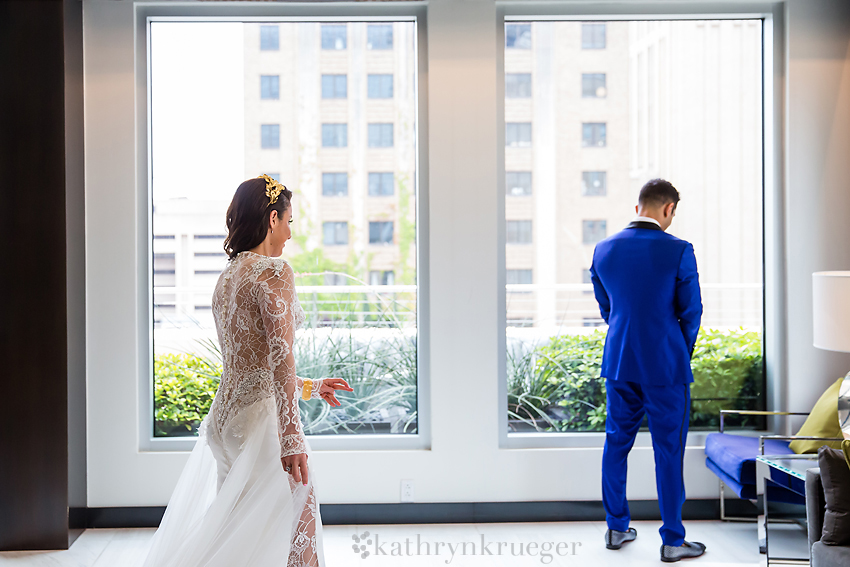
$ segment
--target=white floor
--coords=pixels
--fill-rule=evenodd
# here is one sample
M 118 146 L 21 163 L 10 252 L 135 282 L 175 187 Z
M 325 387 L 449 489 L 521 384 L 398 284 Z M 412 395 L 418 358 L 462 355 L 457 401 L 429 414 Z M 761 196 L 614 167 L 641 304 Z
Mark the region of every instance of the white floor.
M 325 526 L 326 567 L 354 566 L 373 567 L 426 566 L 446 565 L 480 567 L 517 567 L 537 565 L 606 567 L 659 565 L 659 522 L 633 522 L 639 537 L 618 551 L 607 550 L 604 546 L 605 522 L 553 522 L 541 523 L 381 525 L 359 526 Z M 84 532 L 68 550 L 32 552 L 0 552 L 0 566 L 140 567 L 155 529 L 89 529 Z M 758 554 L 756 525 L 751 523 L 724 523 L 716 521 L 686 521 L 687 539 L 704 542 L 708 550 L 703 557 L 691 561 L 695 567 L 757 566 L 763 557 Z M 369 532 L 359 543 L 366 547 L 359 553 L 354 551 L 354 536 Z M 485 548 L 493 555 L 482 554 L 482 537 Z

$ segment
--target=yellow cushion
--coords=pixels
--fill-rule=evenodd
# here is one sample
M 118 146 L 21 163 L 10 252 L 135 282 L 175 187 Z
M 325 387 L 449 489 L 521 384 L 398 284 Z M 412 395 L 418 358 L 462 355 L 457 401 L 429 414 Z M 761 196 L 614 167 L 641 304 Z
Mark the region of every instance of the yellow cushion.
M 843 439 L 838 416 L 838 395 L 844 376 L 838 380 L 825 391 L 816 403 L 810 414 L 796 435 L 802 436 L 823 437 Z M 795 440 L 790 443 L 790 448 L 796 453 L 816 453 L 823 444 L 841 451 L 841 441 L 835 441 L 831 442 L 821 441 Z

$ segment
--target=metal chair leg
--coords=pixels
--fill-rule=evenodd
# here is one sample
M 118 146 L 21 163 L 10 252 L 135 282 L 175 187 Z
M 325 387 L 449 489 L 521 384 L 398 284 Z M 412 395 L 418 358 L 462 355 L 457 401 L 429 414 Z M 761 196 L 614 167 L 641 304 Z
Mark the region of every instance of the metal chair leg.
M 722 480 L 719 480 L 720 494 L 720 520 L 723 521 L 748 522 L 758 522 L 758 517 L 744 517 L 726 516 L 724 484 Z

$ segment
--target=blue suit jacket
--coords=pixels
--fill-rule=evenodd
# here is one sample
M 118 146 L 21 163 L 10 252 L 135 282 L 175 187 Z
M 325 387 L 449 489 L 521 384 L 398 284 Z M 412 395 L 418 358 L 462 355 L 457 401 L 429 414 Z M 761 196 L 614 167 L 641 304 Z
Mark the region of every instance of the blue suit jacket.
M 692 244 L 666 233 L 653 223 L 633 222 L 625 229 L 598 243 L 594 249 L 591 277 L 602 318 L 609 324 L 600 376 L 613 380 L 622 380 L 655 386 L 694 382 L 690 362 L 700 325 L 702 306 L 695 255 Z

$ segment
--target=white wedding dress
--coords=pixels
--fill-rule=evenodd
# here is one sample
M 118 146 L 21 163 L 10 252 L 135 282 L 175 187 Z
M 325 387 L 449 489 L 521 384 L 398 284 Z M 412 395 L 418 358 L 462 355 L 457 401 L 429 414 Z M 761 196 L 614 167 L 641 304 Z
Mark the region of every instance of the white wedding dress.
M 296 377 L 293 350 L 294 331 L 304 323 L 304 313 L 295 294 L 293 269 L 283 260 L 243 251 L 230 261 L 216 284 L 212 306 L 223 358 L 223 374 L 209 413 L 200 424 L 197 442 L 178 481 L 143 567 L 305 567 L 323 567 L 322 525 L 314 490 L 314 473 L 299 416 L 300 380 Z M 308 454 L 308 485 L 298 483 L 282 468 L 281 457 L 299 453 Z M 314 384 L 313 397 L 318 398 L 318 383 Z

